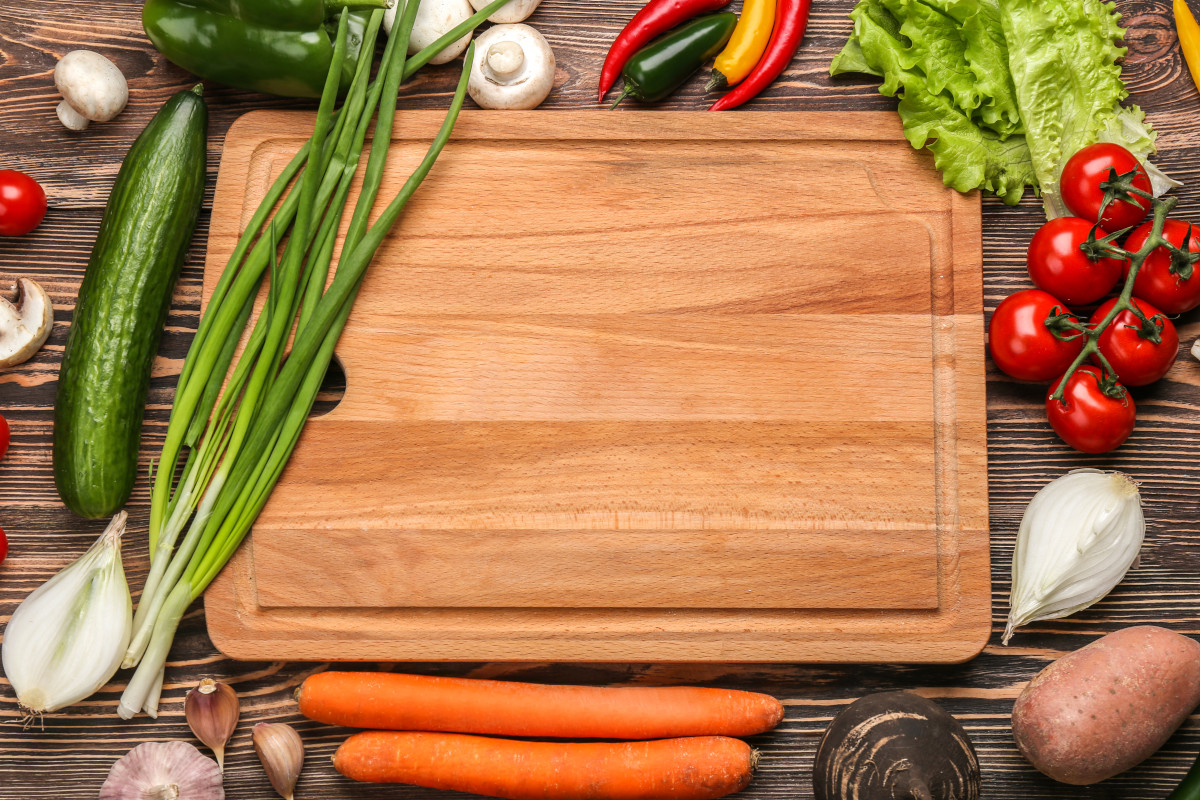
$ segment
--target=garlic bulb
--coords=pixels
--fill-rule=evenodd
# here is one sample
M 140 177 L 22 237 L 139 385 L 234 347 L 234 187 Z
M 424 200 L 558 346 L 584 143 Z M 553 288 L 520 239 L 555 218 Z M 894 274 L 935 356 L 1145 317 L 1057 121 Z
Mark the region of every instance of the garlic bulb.
M 114 764 L 99 793 L 99 800 L 224 800 L 221 771 L 213 761 L 205 757 L 191 744 L 180 741 L 146 742 L 135 747 Z
M 5 627 L 2 648 L 2 666 L 23 710 L 34 715 L 55 711 L 86 698 L 103 686 L 116 673 L 132 633 L 132 605 L 121 560 L 121 537 L 125 530 L 126 514 L 119 511 L 97 542 L 81 557 L 24 598 Z
M 1009 616 L 1002 642 L 1006 644 L 1016 628 L 1035 621 L 1065 617 L 1099 601 L 1120 582 L 1137 557 L 1144 538 L 1145 524 L 1138 489 L 1132 480 L 1122 473 L 1080 468 L 1054 480 L 1036 494 L 1023 515 L 1014 552 Z

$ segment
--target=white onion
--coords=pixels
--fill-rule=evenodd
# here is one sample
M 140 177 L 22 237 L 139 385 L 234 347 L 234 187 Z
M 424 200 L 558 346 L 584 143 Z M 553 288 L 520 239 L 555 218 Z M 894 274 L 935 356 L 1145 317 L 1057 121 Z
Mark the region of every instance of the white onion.
M 103 686 L 117 671 L 132 633 L 132 605 L 121 561 L 121 536 L 125 531 L 126 513 L 119 511 L 106 530 L 85 554 L 32 592 L 16 609 L 3 632 L 2 667 L 23 709 L 32 714 L 50 713 L 86 698 Z
M 1108 594 L 1122 579 L 1138 556 L 1146 528 L 1136 483 L 1122 473 L 1083 469 L 1070 472 L 1041 488 L 1027 507 L 1020 526 L 1013 558 L 1009 619 L 1002 641 L 1006 644 L 1016 628 L 1037 621 L 1064 617 L 1092 605 Z

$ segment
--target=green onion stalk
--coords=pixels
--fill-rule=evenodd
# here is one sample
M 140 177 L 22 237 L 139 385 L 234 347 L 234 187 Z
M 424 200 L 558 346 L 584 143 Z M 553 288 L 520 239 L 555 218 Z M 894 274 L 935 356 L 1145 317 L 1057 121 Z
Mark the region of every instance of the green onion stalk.
M 137 668 L 119 702 L 118 713 L 128 720 L 141 709 L 156 717 L 166 659 L 181 617 L 215 578 L 244 539 L 270 495 L 298 441 L 372 258 L 445 147 L 464 101 L 475 46 L 471 44 L 446 118 L 422 161 L 373 225 L 368 222 L 382 182 L 400 85 L 449 44 L 475 28 L 510 0 L 495 0 L 428 47 L 406 59 L 407 46 L 419 4 L 411 1 L 386 45 L 374 80 L 368 80 L 383 12 L 376 10 L 370 17 L 351 86 L 341 109 L 335 110 L 339 70 L 330 70 L 319 105 L 313 135 L 276 179 L 239 240 L 215 288 L 181 370 L 167 433 L 153 481 L 149 536 L 151 566 L 135 615 L 133 635 L 122 665 Z M 362 184 L 331 282 L 334 245 L 373 117 L 374 133 Z M 252 308 L 264 281 L 269 285 L 263 308 L 251 325 Z M 338 26 L 337 53 L 344 53 L 347 23 L 344 11 Z M 235 351 L 249 325 L 250 333 L 240 355 Z M 291 353 L 284 354 L 294 327 Z

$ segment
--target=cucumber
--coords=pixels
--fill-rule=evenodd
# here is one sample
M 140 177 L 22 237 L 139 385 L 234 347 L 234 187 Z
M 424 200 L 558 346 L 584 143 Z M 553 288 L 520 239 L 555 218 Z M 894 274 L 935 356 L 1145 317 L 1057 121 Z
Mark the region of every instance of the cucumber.
M 109 198 L 79 294 L 64 353 L 54 410 L 53 467 L 57 489 L 66 506 L 81 516 L 93 518 L 111 516 L 128 500 L 136 479 L 140 435 L 151 370 L 176 281 L 197 221 L 205 187 L 207 111 L 199 85 L 171 97 L 134 142 L 123 162 Z

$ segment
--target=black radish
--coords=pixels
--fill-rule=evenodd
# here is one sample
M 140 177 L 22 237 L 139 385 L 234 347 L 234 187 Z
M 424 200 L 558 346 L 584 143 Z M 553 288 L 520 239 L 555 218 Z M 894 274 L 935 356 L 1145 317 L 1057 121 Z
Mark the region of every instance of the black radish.
M 977 800 L 980 796 L 980 772 L 976 753 L 964 729 L 953 717 L 936 704 L 912 693 L 898 691 L 873 694 L 857 700 L 836 716 L 826 731 L 819 746 L 814 765 L 813 785 L 816 800 Z

